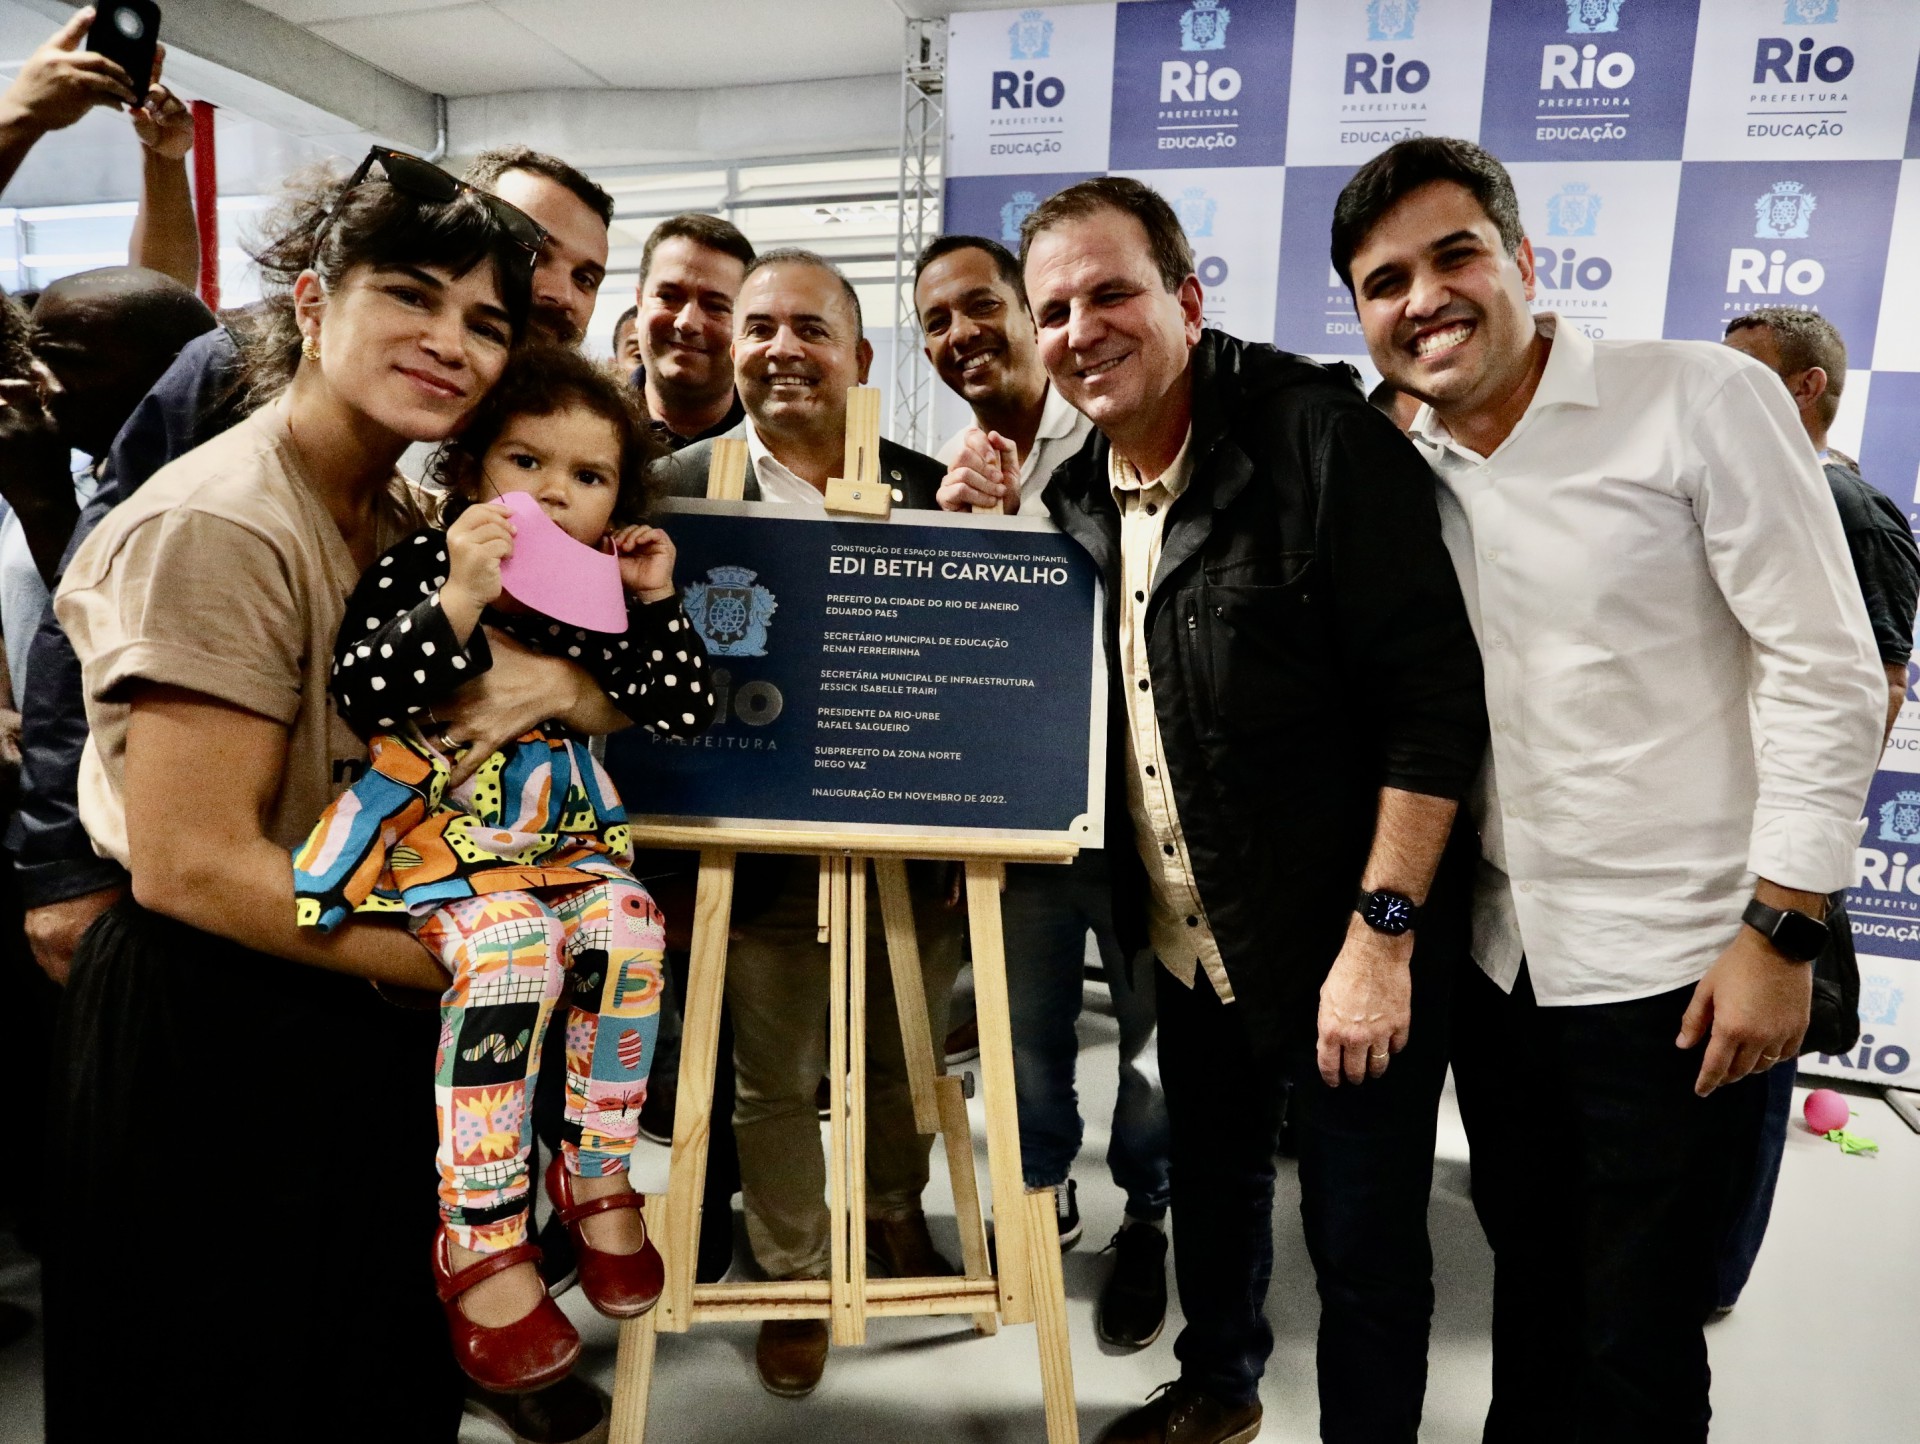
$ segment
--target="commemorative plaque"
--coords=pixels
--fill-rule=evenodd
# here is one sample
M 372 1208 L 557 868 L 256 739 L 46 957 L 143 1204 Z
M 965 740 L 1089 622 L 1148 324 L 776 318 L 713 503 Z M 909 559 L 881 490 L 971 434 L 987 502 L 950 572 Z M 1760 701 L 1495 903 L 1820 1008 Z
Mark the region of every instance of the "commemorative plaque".
M 662 504 L 660 520 L 679 550 L 676 571 L 689 614 L 706 643 L 721 716 L 704 736 L 683 742 L 633 728 L 608 739 L 607 762 L 635 825 L 705 822 L 723 826 L 945 835 L 979 833 L 1098 846 L 1102 837 L 1106 718 L 1096 573 L 1085 553 L 1044 519 L 896 511 L 890 520 L 868 520 L 737 501 L 677 499 Z

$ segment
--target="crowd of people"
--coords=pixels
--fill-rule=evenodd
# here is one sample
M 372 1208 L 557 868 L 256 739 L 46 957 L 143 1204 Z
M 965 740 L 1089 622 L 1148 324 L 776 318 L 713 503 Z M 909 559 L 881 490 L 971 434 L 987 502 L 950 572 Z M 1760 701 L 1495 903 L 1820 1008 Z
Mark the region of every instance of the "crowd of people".
M 1846 886 L 1868 780 L 1906 692 L 1920 562 L 1905 516 L 1826 440 L 1845 386 L 1845 343 L 1816 313 L 1763 309 L 1735 320 L 1723 345 L 1592 339 L 1533 307 L 1534 263 L 1505 167 L 1471 142 L 1420 137 L 1361 166 L 1329 217 L 1329 247 L 1383 381 L 1370 402 L 1352 371 L 1206 328 L 1191 245 L 1157 191 L 1111 176 L 1066 187 L 1025 218 L 1017 254 L 987 237 L 944 235 L 915 260 L 914 303 L 928 360 L 973 418 L 932 457 L 883 440 L 879 473 L 901 507 L 1048 516 L 1096 565 L 1107 603 L 1108 837 L 1067 867 L 1010 867 L 1003 906 L 1024 1183 L 1058 1190 L 1059 1246 L 1079 1240 L 1077 1038 L 1090 936 L 1120 1033 L 1108 1170 L 1124 1205 L 1094 1308 L 1104 1344 L 1146 1349 L 1167 1320 L 1169 1252 L 1182 1316 L 1175 1383 L 1102 1429 L 1105 1444 L 1245 1444 L 1261 1431 L 1276 1151 L 1295 1151 L 1319 1303 L 1320 1438 L 1374 1444 L 1418 1437 L 1434 1294 L 1426 1215 L 1441 1089 L 1451 1067 L 1471 1145 L 1474 1205 L 1495 1257 L 1490 1441 L 1704 1440 L 1710 1416 L 1705 1325 L 1736 1301 L 1764 1234 L 1798 1052 L 1848 1043 Z M 263 301 L 217 317 L 197 299 L 184 106 L 83 49 L 84 11 L 30 58 L 0 102 L 0 184 L 37 138 L 100 105 L 126 106 L 147 164 L 130 260 L 0 304 L 0 592 L 12 778 L 4 867 L 9 1081 L 27 1119 L 7 1206 L 42 1267 L 49 1440 L 135 1436 L 158 1400 L 186 1398 L 205 1437 L 453 1439 L 463 1401 L 540 1444 L 591 1436 L 602 1404 L 572 1373 L 581 1341 L 553 1298 L 571 1285 L 615 1319 L 652 1307 L 663 1271 L 627 1170 L 637 1137 L 671 1138 L 692 860 L 641 849 L 589 739 L 631 726 L 694 737 L 717 710 L 654 499 L 703 494 L 715 438 L 746 442 L 748 504 L 821 510 L 872 355 L 854 285 L 815 252 L 756 249 L 725 219 L 688 213 L 653 229 L 610 366 L 580 352 L 607 270 L 612 198 L 567 161 L 520 147 L 484 153 L 461 174 L 376 146 L 355 170 L 298 173 L 257 238 Z M 698 1277 L 824 1278 L 831 1252 L 818 1119 L 830 976 L 810 864 L 743 858 L 736 892 Z M 917 1133 L 889 973 L 868 970 L 867 1225 L 871 1267 L 902 1278 L 953 1274 L 923 1211 L 931 1140 Z M 514 548 L 542 527 L 617 575 L 618 638 L 517 591 Z M 909 881 L 932 1037 L 945 1037 L 966 934 L 951 864 L 915 863 Z M 804 1397 L 828 1364 L 824 1320 L 763 1322 L 754 1364 L 769 1392 Z

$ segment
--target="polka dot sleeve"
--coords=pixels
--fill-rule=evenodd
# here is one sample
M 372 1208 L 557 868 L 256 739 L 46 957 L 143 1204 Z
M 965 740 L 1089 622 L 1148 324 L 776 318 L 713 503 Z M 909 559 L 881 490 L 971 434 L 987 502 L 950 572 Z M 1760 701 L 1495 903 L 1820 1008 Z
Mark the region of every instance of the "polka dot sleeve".
M 466 647 L 461 647 L 436 597 L 447 576 L 446 534 L 437 528 L 418 531 L 387 552 L 363 574 L 350 599 L 335 647 L 331 683 L 339 714 L 360 737 L 368 738 L 418 718 L 465 683 L 488 670 L 492 660 L 482 627 L 475 626 Z
M 560 628 L 570 636 L 558 653 L 578 662 L 597 680 L 609 699 L 638 725 L 669 735 L 689 737 L 703 733 L 714 719 L 716 709 L 705 647 L 676 595 L 650 604 L 629 603 L 629 630 L 623 637 Z

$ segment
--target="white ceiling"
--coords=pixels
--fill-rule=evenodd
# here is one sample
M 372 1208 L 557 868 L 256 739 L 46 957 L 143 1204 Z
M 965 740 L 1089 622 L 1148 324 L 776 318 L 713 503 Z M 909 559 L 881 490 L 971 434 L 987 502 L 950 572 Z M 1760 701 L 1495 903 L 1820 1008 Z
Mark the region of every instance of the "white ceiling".
M 895 72 L 900 62 L 904 18 L 991 7 L 1006 0 L 921 0 L 520 0 L 251 0 L 255 5 L 414 85 L 453 97 L 535 89 L 626 89 L 671 90 L 839 78 Z
M 372 138 L 424 152 L 435 143 L 434 96 L 449 96 L 448 138 L 453 159 L 492 145 L 521 140 L 595 168 L 683 165 L 793 156 L 887 153 L 896 148 L 905 20 L 1005 7 L 1011 0 L 165 0 L 170 82 L 221 107 L 223 191 L 262 189 L 294 160 L 318 153 L 355 154 Z M 5 203 L 39 205 L 130 199 L 137 191 L 138 156 L 125 145 L 124 118 L 101 113 L 41 141 L 6 193 Z M 76 8 L 73 0 L 0 0 L 0 61 L 19 62 Z M 1097 0 L 1045 0 L 1057 6 Z

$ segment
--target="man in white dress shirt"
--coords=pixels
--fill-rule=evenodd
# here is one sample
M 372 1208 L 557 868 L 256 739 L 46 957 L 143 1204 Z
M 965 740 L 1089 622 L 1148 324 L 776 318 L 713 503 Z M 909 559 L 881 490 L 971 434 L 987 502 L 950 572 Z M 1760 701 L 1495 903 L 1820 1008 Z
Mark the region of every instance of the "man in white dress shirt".
M 1712 1305 L 1721 1214 L 1754 1155 L 1767 1067 L 1794 1054 L 1808 1020 L 1812 958 L 1825 938 L 1825 898 L 1849 880 L 1886 690 L 1834 505 L 1791 404 L 1772 374 L 1726 347 L 1661 341 L 1594 341 L 1550 314 L 1531 315 L 1535 270 L 1507 171 L 1472 143 L 1424 137 L 1396 145 L 1358 171 L 1335 206 L 1332 259 L 1352 289 L 1372 357 L 1388 382 L 1425 402 L 1410 430 L 1439 477 L 1442 523 L 1481 646 L 1493 740 L 1478 794 L 1483 853 L 1473 952 L 1456 1001 L 1454 1072 L 1472 1149 L 1475 1205 L 1495 1251 L 1494 1384 L 1486 1441 L 1704 1440 L 1710 1412 L 1703 1322 Z
M 1151 956 L 1128 956 L 1115 935 L 1105 851 L 1090 848 L 1067 866 L 1009 865 L 1003 908 L 1023 1169 L 1027 1187 L 1057 1187 L 1059 1239 L 1064 1250 L 1079 1239 L 1082 1225 L 1069 1171 L 1084 1138 L 1075 1080 L 1087 934 L 1092 931 L 1120 1031 L 1119 1080 L 1106 1154 L 1112 1179 L 1126 1200 L 1124 1220 L 1110 1243 L 1113 1265 L 1102 1287 L 1094 1323 L 1101 1342 L 1116 1348 L 1144 1348 L 1161 1333 L 1167 1304 L 1165 1216 L 1169 1197 L 1168 1123 L 1154 1046 L 1155 1012 Z M 943 445 L 937 457 L 949 467 L 939 495 L 945 509 L 966 510 L 989 489 L 1008 512 L 1046 516 L 1042 495 L 1056 466 L 1082 450 L 1094 426 L 1049 381 L 1018 261 L 1004 246 L 983 236 L 939 236 L 916 262 L 915 303 L 927 357 L 944 383 L 970 404 L 974 421 Z

